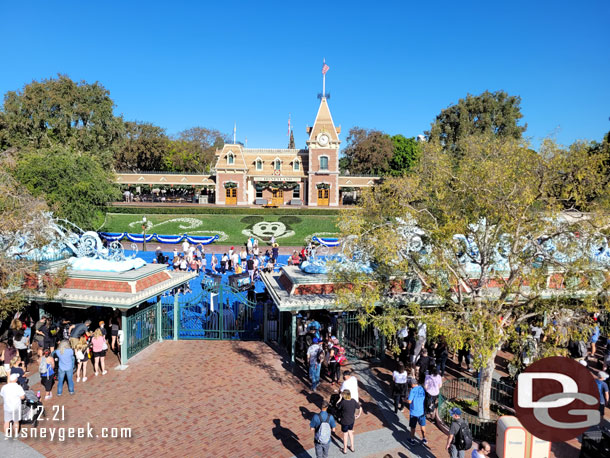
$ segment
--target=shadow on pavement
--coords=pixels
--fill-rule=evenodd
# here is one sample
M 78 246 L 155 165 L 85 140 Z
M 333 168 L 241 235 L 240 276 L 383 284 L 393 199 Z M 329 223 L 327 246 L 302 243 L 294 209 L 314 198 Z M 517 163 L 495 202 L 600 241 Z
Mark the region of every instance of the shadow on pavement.
M 309 455 L 299 441 L 299 437 L 293 431 L 288 428 L 281 426 L 281 419 L 274 419 L 273 422 L 275 426 L 272 429 L 272 433 L 275 439 L 281 441 L 283 446 L 295 456 L 301 456 L 308 457 Z

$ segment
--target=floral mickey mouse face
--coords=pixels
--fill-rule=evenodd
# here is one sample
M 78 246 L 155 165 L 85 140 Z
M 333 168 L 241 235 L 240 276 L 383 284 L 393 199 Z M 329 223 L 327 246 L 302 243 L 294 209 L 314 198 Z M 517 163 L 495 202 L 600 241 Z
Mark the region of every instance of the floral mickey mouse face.
M 264 221 L 264 218 L 259 216 L 250 216 L 242 219 L 240 222 L 250 224 L 250 226 L 241 232 L 248 237 L 254 237 L 260 240 L 268 241 L 273 237 L 276 239 L 285 238 L 294 236 L 295 232 L 291 229 L 290 225 L 301 222 L 300 218 L 292 216 L 284 216 L 279 218 L 279 221 Z
M 260 237 L 265 238 L 269 238 L 272 236 L 277 237 L 281 236 L 285 233 L 287 228 L 284 223 L 278 221 L 276 222 L 260 222 L 255 224 L 252 229 L 252 233 Z

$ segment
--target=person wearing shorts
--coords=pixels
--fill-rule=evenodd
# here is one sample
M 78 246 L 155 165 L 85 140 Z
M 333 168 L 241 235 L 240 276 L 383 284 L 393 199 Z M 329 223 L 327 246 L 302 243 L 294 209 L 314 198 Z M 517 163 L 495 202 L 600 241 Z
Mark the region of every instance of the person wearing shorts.
M 422 443 L 427 445 L 427 440 L 425 436 L 425 429 L 426 421 L 424 404 L 425 405 L 426 394 L 424 388 L 418 384 L 417 379 L 414 379 L 412 388 L 409 394 L 408 400 L 410 412 L 409 426 L 411 431 L 411 436 L 409 440 L 409 444 L 415 444 L 415 433 L 417 424 L 419 423 L 422 433 Z
M 93 338 L 91 339 L 93 355 L 94 367 L 94 373 L 97 377 L 100 371 L 104 376 L 107 372 L 105 368 L 105 358 L 106 352 L 105 345 L 106 341 L 101 332 L 101 329 L 98 328 L 94 333 Z
M 9 377 L 7 382 L 0 391 L 0 396 L 2 396 L 4 403 L 4 433 L 6 437 L 18 437 L 21 417 L 21 402 L 25 397 L 25 393 L 22 387 L 17 382 L 19 377 L 18 374 L 11 374 Z M 14 425 L 14 431 L 11 430 L 11 421 Z
M 111 321 L 111 349 L 116 352 L 118 349 L 117 344 L 119 327 L 118 320 L 118 318 L 114 317 Z
M 343 453 L 346 454 L 348 447 L 348 438 L 351 443 L 350 451 L 354 452 L 355 451 L 353 430 L 355 421 L 362 414 L 362 409 L 358 401 L 352 399 L 351 392 L 346 389 L 341 393 L 339 401 L 337 404 L 337 408 L 341 413 L 341 430 L 343 433 Z

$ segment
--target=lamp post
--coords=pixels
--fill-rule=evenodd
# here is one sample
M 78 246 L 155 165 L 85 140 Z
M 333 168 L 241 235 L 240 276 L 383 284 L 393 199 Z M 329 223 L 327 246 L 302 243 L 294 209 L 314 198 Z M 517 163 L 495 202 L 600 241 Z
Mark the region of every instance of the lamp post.
M 146 233 L 147 225 L 146 227 L 147 220 L 148 219 L 144 216 L 142 220 L 143 238 L 143 251 L 146 251 Z

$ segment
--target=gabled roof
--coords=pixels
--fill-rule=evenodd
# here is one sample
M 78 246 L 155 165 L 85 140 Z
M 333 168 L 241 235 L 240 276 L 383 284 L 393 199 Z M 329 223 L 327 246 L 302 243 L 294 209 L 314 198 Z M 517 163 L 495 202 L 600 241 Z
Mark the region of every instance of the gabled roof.
M 338 132 L 334 124 L 326 98 L 322 97 L 316 118 L 313 126 L 309 131 L 310 136 L 308 141 L 315 141 L 319 133 L 326 132 L 329 136 L 331 142 L 340 142 L 338 136 Z
M 239 144 L 225 144 L 222 150 L 218 156 L 218 159 L 215 168 L 218 169 L 231 169 L 244 170 L 248 168 L 244 156 L 243 151 L 243 147 Z M 234 157 L 234 164 L 228 164 L 227 157 L 229 153 L 233 153 Z

